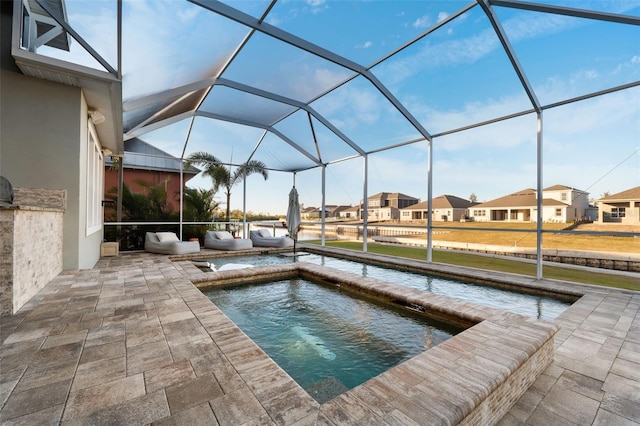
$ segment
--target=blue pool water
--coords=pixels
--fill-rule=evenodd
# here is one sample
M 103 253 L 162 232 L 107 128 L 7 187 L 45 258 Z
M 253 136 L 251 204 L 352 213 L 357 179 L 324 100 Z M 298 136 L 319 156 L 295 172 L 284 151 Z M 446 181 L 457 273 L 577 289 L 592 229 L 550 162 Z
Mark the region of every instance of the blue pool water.
M 375 302 L 356 298 L 352 295 L 299 278 L 295 278 L 263 284 L 253 284 L 207 290 L 205 294 L 214 303 L 317 401 L 322 403 L 378 375 L 392 367 L 449 338 L 461 330 Z
M 489 286 L 462 280 L 458 280 L 382 267 L 318 254 L 309 254 L 295 258 L 276 255 L 242 256 L 209 259 L 218 268 L 227 263 L 242 263 L 258 266 L 287 263 L 294 261 L 309 262 L 330 267 L 336 269 L 382 280 L 392 283 L 480 304 L 487 306 L 544 320 L 553 320 L 570 306 L 569 302 L 548 296 L 523 293 Z

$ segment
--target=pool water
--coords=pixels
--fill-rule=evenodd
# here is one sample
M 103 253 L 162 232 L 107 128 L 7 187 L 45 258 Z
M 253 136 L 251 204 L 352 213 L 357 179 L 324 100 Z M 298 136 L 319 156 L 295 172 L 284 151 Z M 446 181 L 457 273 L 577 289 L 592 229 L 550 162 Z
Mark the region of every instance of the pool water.
M 352 273 L 359 274 L 365 277 L 371 277 L 399 285 L 405 286 L 437 294 L 460 299 L 503 310 L 544 320 L 553 320 L 571 305 L 568 301 L 544 295 L 537 295 L 518 292 L 462 280 L 458 280 L 431 275 L 398 270 L 329 256 L 309 253 L 305 255 L 294 257 L 275 255 L 239 256 L 209 259 L 218 268 L 227 263 L 240 263 L 258 266 L 295 262 L 309 262 Z
M 458 328 L 429 320 L 424 317 L 376 302 L 357 298 L 352 294 L 299 278 L 293 278 L 262 284 L 253 284 L 205 290 L 204 294 L 217 306 L 318 402 L 323 403 L 462 331 Z

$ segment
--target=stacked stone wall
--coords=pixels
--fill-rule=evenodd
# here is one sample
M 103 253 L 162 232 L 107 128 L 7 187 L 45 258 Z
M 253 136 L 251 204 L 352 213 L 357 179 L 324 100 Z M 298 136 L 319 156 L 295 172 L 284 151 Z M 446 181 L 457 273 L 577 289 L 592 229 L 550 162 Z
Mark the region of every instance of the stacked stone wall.
M 0 316 L 11 315 L 13 311 L 13 290 L 12 286 L 13 280 L 13 240 L 14 214 L 12 210 L 0 210 Z
M 14 313 L 48 283 L 52 279 L 62 271 L 63 267 L 62 245 L 63 239 L 63 213 L 52 211 L 24 211 L 18 210 L 15 215 L 14 248 L 14 274 L 13 307 Z
M 66 192 L 60 190 L 14 188 L 14 203 L 10 205 L 4 204 L 0 209 L 0 316 L 11 315 L 17 311 L 63 269 L 63 217 L 66 204 Z
M 14 188 L 14 199 L 13 204 L 22 208 L 27 207 L 36 208 L 42 210 L 58 210 L 62 211 L 66 210 L 67 200 L 66 191 L 60 190 L 26 188 Z

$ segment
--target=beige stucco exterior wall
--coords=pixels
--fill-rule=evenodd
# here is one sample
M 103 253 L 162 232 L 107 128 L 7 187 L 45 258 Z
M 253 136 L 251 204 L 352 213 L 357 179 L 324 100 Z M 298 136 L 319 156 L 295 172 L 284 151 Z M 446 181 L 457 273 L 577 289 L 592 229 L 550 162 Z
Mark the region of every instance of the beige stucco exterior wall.
M 640 225 L 640 201 L 631 201 L 629 202 L 622 202 L 609 204 L 602 202 L 599 205 L 598 221 L 602 223 L 616 223 L 628 225 Z M 610 215 L 613 207 L 621 207 L 625 208 L 625 218 L 611 218 Z
M 588 200 L 588 193 L 571 189 L 562 189 L 564 190 L 550 191 L 544 191 L 544 198 L 551 198 L 562 202 L 568 204 L 563 215 L 563 219 L 566 223 L 578 219 L 582 219 L 587 217 L 587 210 L 589 205 Z M 565 199 L 561 198 L 564 193 L 565 195 Z

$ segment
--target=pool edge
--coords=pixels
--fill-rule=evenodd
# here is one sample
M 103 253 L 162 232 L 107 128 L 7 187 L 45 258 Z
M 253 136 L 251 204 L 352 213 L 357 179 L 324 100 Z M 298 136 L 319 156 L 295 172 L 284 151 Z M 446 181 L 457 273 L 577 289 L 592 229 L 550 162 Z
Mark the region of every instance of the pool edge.
M 346 418 L 356 421 L 365 421 L 368 415 L 384 418 L 407 418 L 419 423 L 428 422 L 437 419 L 446 423 L 489 424 L 497 422 L 513 405 L 553 360 L 553 337 L 560 328 L 551 323 L 442 296 L 435 295 L 373 279 L 354 276 L 341 272 L 334 279 L 341 281 L 350 280 L 371 291 L 383 291 L 386 297 L 393 297 L 424 305 L 428 309 L 457 314 L 476 324 L 461 333 L 324 404 L 319 407 L 318 420 L 341 422 Z M 320 274 L 327 277 L 333 273 L 330 268 L 304 263 L 256 267 L 251 269 L 216 272 L 192 281 L 200 290 L 214 280 L 218 284 L 245 282 L 297 274 Z M 389 391 L 375 398 L 363 398 L 362 394 L 371 394 L 371 386 Z M 386 400 L 385 404 L 375 403 L 379 400 Z M 354 418 L 354 412 L 363 417 Z

